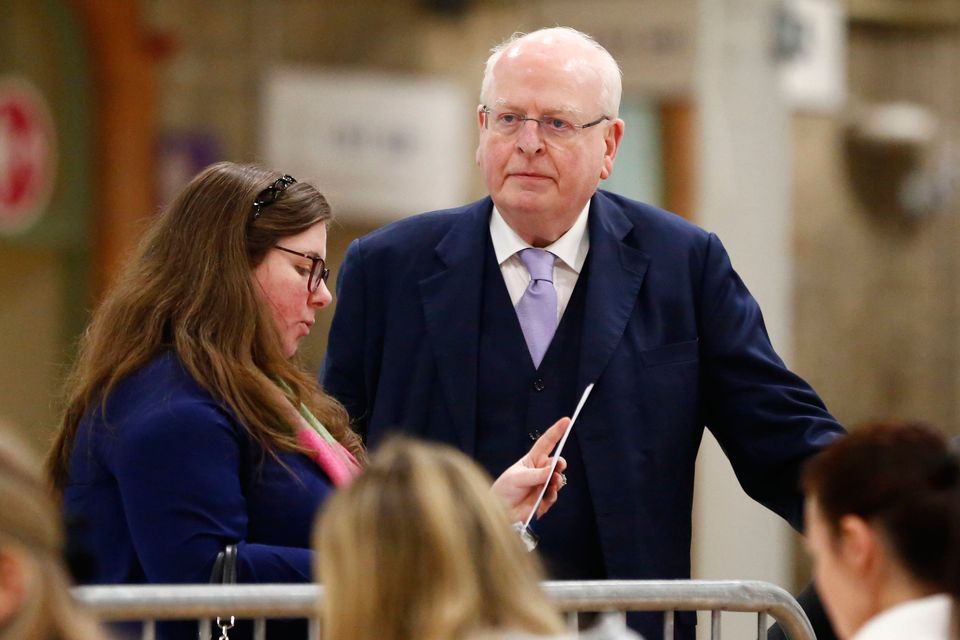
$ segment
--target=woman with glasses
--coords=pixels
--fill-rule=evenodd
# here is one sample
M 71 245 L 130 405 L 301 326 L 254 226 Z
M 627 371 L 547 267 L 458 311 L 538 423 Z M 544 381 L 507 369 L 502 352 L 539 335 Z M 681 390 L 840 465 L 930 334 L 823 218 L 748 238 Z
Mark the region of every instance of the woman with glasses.
M 812 460 L 805 472 L 807 546 L 813 558 L 816 585 L 839 638 L 859 640 L 946 640 L 958 637 L 957 600 L 960 595 L 960 459 L 941 432 L 922 424 L 879 424 L 860 428 L 832 444 Z
M 313 376 L 293 362 L 300 340 L 309 333 L 317 313 L 332 301 L 327 285 L 326 236 L 331 207 L 315 187 L 258 167 L 219 162 L 200 173 L 153 223 L 130 263 L 92 317 L 71 376 L 63 422 L 47 462 L 49 476 L 61 496 L 73 543 L 91 552 L 93 572 L 81 578 L 90 583 L 207 583 L 217 554 L 230 544 L 237 544 L 238 582 L 305 582 L 311 579 L 310 528 L 316 509 L 336 487 L 346 485 L 361 470 L 366 456 L 360 439 L 349 427 L 345 410 L 319 388 Z M 550 473 L 546 460 L 567 421 L 561 421 L 536 444 L 529 455 L 505 472 L 494 487 L 518 514 L 531 507 L 541 484 L 551 478 L 546 507 L 555 501 L 562 475 Z

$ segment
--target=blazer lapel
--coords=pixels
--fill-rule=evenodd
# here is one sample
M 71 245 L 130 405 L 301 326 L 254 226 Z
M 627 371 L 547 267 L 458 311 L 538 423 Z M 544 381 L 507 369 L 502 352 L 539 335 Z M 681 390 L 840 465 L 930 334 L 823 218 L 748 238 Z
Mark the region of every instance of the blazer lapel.
M 638 294 L 649 263 L 649 256 L 623 241 L 634 228 L 630 220 L 602 192 L 597 192 L 592 200 L 589 221 L 590 245 L 590 267 L 581 348 L 578 391 L 599 378 L 619 343 L 636 304 Z
M 466 208 L 458 217 L 451 229 L 435 248 L 438 264 L 437 271 L 419 282 L 421 297 L 427 331 L 435 353 L 440 386 L 459 438 L 461 450 L 472 455 L 475 449 L 480 308 L 485 247 L 492 202 L 487 198 Z

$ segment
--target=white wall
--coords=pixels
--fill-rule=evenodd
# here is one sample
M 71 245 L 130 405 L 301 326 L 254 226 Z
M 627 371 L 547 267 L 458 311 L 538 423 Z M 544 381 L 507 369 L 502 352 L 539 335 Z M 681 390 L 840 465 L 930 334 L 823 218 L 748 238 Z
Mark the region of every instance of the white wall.
M 778 95 L 778 79 L 773 52 L 774 0 L 700 0 L 700 31 L 696 88 L 698 115 L 699 174 L 697 222 L 718 234 L 728 250 L 734 265 L 762 307 L 769 332 L 780 355 L 789 363 L 791 342 L 791 260 L 789 186 L 791 152 L 787 109 Z M 694 577 L 706 579 L 762 579 L 789 588 L 792 576 L 791 534 L 788 524 L 744 495 L 716 441 L 709 434 L 705 437 L 698 464 L 694 529 Z M 756 637 L 756 617 L 743 614 L 724 614 L 723 623 L 724 637 Z M 699 637 L 708 637 L 709 618 L 700 617 Z

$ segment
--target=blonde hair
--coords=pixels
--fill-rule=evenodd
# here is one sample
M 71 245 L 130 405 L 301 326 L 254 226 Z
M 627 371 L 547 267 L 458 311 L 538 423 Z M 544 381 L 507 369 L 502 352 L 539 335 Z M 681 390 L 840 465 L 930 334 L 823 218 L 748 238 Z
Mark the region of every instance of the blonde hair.
M 275 325 L 254 286 L 250 273 L 281 238 L 299 233 L 332 217 L 326 198 L 311 185 L 300 181 L 289 186 L 254 219 L 252 206 L 258 195 L 282 175 L 262 167 L 221 162 L 208 167 L 194 178 L 149 228 L 137 251 L 95 314 L 81 341 L 79 353 L 67 385 L 68 399 L 60 428 L 47 459 L 47 471 L 54 486 L 61 492 L 66 482 L 67 471 L 79 422 L 95 402 L 104 405 L 116 384 L 166 348 L 173 348 L 193 378 L 234 413 L 257 443 L 269 453 L 278 449 L 303 451 L 290 418 L 291 407 L 303 402 L 339 441 L 363 461 L 361 440 L 349 427 L 347 413 L 338 402 L 321 391 L 315 378 L 284 356 Z M 278 392 L 277 381 L 283 382 L 291 390 L 286 399 Z
M 538 586 L 543 573 L 535 555 L 528 553 L 508 520 L 505 509 L 491 492 L 491 480 L 473 461 L 449 447 L 394 437 L 379 450 L 363 474 L 329 501 L 315 528 L 316 574 L 327 587 L 323 610 L 324 637 L 333 640 L 451 640 L 495 629 L 547 635 L 562 632 L 561 619 Z
M 0 538 L 0 553 L 9 554 L 19 559 L 27 576 L 24 606 L 0 629 L 0 640 L 103 640 L 107 636 L 92 617 L 75 603 L 69 591 L 69 580 L 62 563 L 63 537 L 58 511 L 40 472 L 39 463 L 4 425 L 0 423 Z

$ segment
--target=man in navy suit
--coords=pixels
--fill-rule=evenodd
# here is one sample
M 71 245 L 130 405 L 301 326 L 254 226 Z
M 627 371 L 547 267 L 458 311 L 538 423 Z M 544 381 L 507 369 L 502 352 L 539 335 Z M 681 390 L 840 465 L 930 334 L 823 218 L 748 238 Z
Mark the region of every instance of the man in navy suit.
M 625 126 L 618 115 L 621 87 L 619 68 L 609 53 L 586 35 L 556 27 L 512 39 L 496 49 L 487 64 L 478 111 L 479 139 L 477 158 L 491 197 L 456 209 L 428 213 L 394 223 L 350 244 L 338 283 L 339 298 L 323 373 L 324 388 L 342 402 L 371 447 L 395 430 L 455 445 L 477 459 L 494 477 L 526 451 L 540 429 L 571 413 L 586 385 L 596 383 L 564 449 L 569 483 L 557 505 L 536 525 L 541 551 L 553 577 L 564 579 L 688 578 L 695 459 L 705 424 L 716 435 L 746 492 L 799 527 L 802 507 L 796 481 L 801 462 L 843 431 L 811 388 L 787 369 L 770 344 L 758 306 L 733 269 L 719 238 L 669 213 L 598 189 L 599 182 L 610 175 Z M 660 616 L 631 621 L 649 637 L 659 637 Z M 680 637 L 693 637 L 692 614 L 677 616 Z M 548 267 L 533 266 L 531 255 Z

